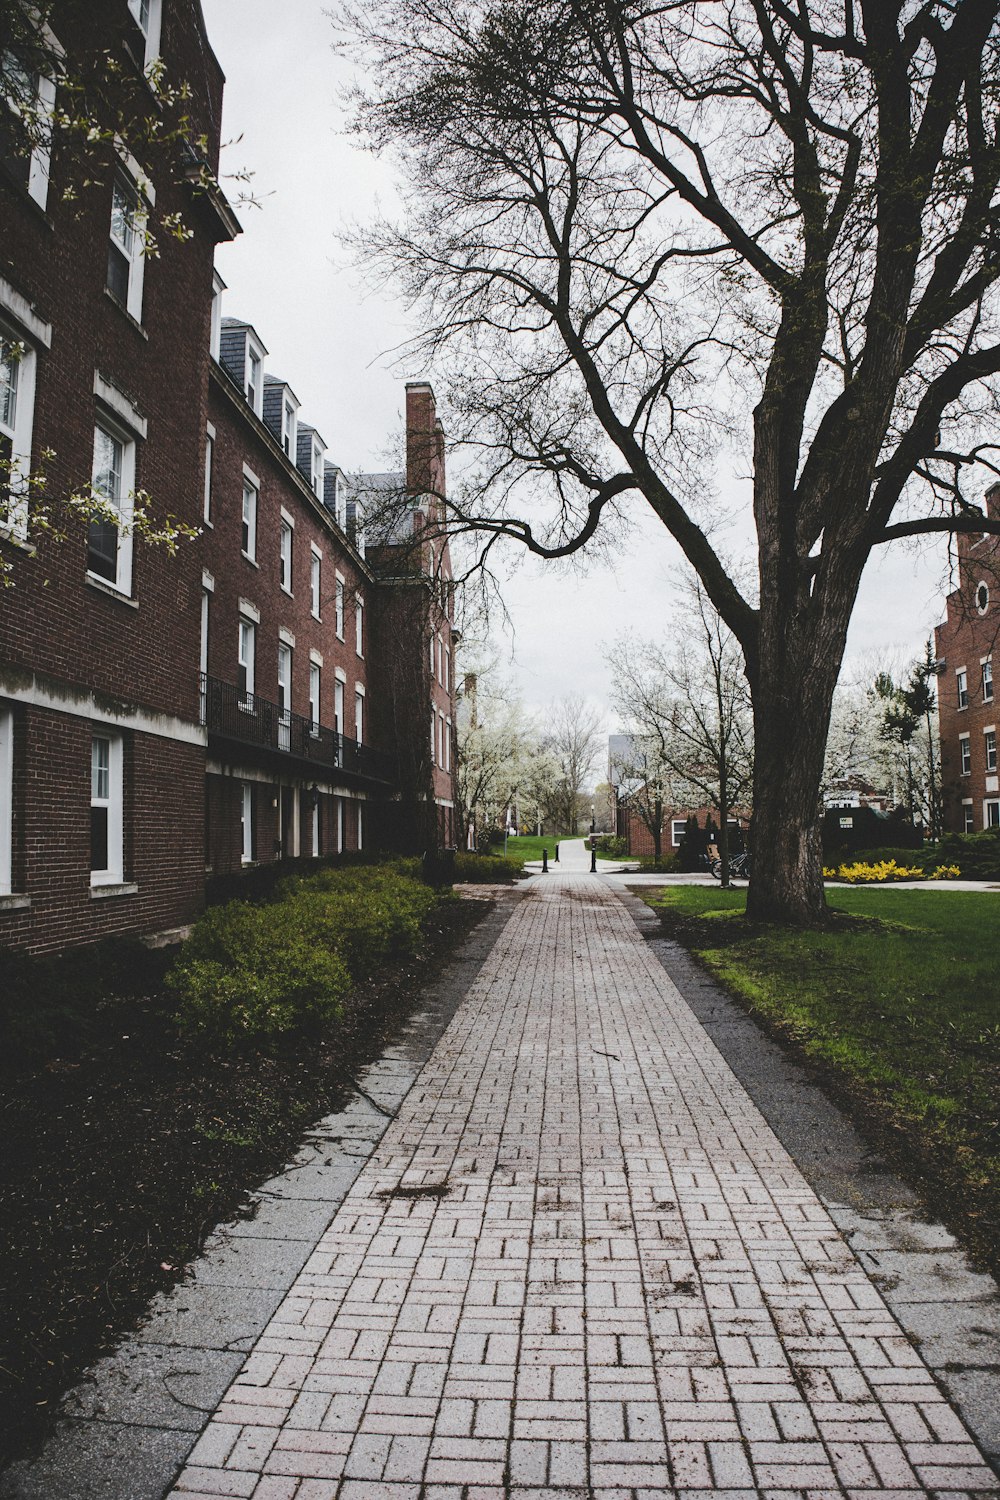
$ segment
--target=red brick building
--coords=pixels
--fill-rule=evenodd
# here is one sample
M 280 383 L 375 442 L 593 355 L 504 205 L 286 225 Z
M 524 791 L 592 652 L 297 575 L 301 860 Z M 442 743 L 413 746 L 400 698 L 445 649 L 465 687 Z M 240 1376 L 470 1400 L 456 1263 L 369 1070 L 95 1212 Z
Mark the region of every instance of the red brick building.
M 935 629 L 938 664 L 938 696 L 945 831 L 970 832 L 1000 825 L 1000 785 L 997 756 L 997 713 L 994 692 L 993 657 L 1000 621 L 1000 537 L 974 533 L 957 535 L 958 587 L 947 597 L 947 619 Z M 986 512 L 991 519 L 1000 518 L 1000 486 L 994 486 L 986 494 Z
M 0 516 L 0 559 L 14 585 L 0 589 L 0 943 L 50 950 L 112 933 L 168 931 L 188 924 L 203 905 L 206 872 L 227 874 L 258 862 L 418 839 L 401 807 L 421 794 L 400 773 L 399 747 L 427 743 L 430 699 L 450 718 L 450 687 L 430 683 L 428 639 L 384 629 L 402 593 L 420 593 L 429 635 L 436 584 L 411 560 L 404 589 L 382 581 L 365 556 L 359 491 L 328 458 L 320 431 L 301 420 L 292 387 L 266 372 L 266 350 L 251 325 L 221 317 L 221 283 L 213 270 L 215 245 L 240 229 L 217 187 L 204 190 L 200 150 L 211 173 L 217 165 L 223 82 L 196 0 L 96 0 L 78 32 L 68 19 L 54 40 L 70 64 L 110 49 L 140 92 L 145 68 L 159 57 L 170 80 L 188 83 L 186 138 L 132 147 L 116 129 L 96 168 L 58 140 L 19 150 L 17 101 L 1 101 L 0 208 L 0 459 L 11 486 Z M 132 510 L 144 504 L 155 529 L 169 516 L 201 533 L 171 553 L 132 534 Z M 408 394 L 408 424 L 439 434 L 429 386 Z M 57 503 L 91 488 L 105 500 L 105 514 L 88 523 Z M 29 513 L 28 496 L 54 502 L 63 538 L 44 530 Z M 425 777 L 424 800 L 448 805 L 451 774 L 441 766 Z M 407 672 L 422 685 L 424 701 L 396 692 L 396 679 Z M 449 612 L 433 614 L 443 653 L 452 652 Z M 56 89 L 36 76 L 33 86 L 46 107 Z M 186 228 L 184 239 L 162 229 L 177 218 Z M 407 658 L 380 661 L 382 646 Z

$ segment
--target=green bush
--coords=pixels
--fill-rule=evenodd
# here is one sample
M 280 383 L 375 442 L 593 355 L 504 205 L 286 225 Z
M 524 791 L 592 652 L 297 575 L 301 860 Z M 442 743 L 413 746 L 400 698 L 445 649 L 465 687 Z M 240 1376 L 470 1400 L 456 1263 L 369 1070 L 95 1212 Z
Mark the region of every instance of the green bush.
M 262 907 L 238 901 L 207 911 L 185 945 L 168 983 L 179 997 L 178 1021 L 184 1029 L 208 1033 L 225 1042 L 274 1037 L 288 1031 L 335 1022 L 350 984 L 370 976 L 385 963 L 411 958 L 421 947 L 423 923 L 444 898 L 418 879 L 421 861 L 414 859 L 387 864 L 323 869 L 311 875 L 286 877 L 275 889 L 276 900 Z
M 304 926 L 299 900 L 291 898 L 268 906 L 254 906 L 239 901 L 209 910 L 199 921 L 166 981 L 179 999 L 177 1019 L 182 1030 L 204 1034 L 224 1043 L 270 1039 L 293 1030 L 327 1025 L 338 1018 L 351 980 L 343 958 L 329 946 L 320 945 Z
M 455 880 L 460 883 L 510 883 L 524 875 L 525 869 L 523 859 L 513 856 L 476 854 L 457 850 L 455 857 Z
M 958 865 L 964 878 L 971 879 L 993 880 L 1000 879 L 1000 829 L 993 828 L 970 834 L 947 834 L 929 853 L 932 857 L 932 867 L 953 864 Z
M 596 839 L 596 848 L 599 853 L 615 858 L 620 858 L 627 855 L 627 841 L 624 837 L 605 833 Z

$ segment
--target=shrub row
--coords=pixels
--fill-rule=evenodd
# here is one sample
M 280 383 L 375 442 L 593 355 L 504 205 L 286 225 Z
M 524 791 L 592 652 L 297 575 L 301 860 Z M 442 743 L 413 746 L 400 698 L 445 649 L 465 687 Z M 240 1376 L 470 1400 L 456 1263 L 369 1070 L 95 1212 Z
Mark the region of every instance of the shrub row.
M 849 864 L 845 863 L 835 867 L 824 867 L 823 873 L 826 878 L 840 880 L 850 884 L 885 883 L 929 879 L 938 880 L 959 878 L 960 872 L 957 865 L 941 865 L 929 872 L 921 865 L 900 865 L 895 859 L 871 861 L 867 857 L 863 860 L 859 859 Z
M 510 855 L 477 854 L 458 850 L 455 856 L 455 880 L 459 883 L 509 884 L 524 875 L 525 867 L 523 859 Z
M 856 861 L 871 865 L 893 861 L 902 866 L 919 869 L 922 874 L 933 875 L 940 867 L 958 867 L 962 877 L 970 879 L 1000 879 L 1000 829 L 988 829 L 975 834 L 946 834 L 939 843 L 916 849 L 906 849 L 898 847 L 878 847 L 853 853 L 842 848 L 825 861 L 830 868 Z
M 229 1044 L 244 1040 L 265 1040 L 293 1030 L 323 1027 L 338 1019 L 351 983 L 368 977 L 386 962 L 408 959 L 420 948 L 423 922 L 443 898 L 418 879 L 419 860 L 367 867 L 329 868 L 307 877 L 285 879 L 277 888 L 277 901 L 260 907 L 239 900 L 208 911 L 197 924 L 166 981 L 178 999 L 177 1019 L 182 1029 Z

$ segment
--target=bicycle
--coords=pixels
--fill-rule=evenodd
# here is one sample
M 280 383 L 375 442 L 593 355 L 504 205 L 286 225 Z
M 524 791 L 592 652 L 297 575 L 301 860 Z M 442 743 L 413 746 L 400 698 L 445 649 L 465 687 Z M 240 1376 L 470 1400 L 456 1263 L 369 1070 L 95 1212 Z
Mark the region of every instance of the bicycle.
M 735 876 L 741 878 L 749 879 L 751 874 L 751 858 L 749 850 L 730 856 L 729 863 L 729 873 L 731 877 Z M 722 871 L 722 860 L 717 857 L 711 861 L 710 869 L 714 878 L 721 879 Z

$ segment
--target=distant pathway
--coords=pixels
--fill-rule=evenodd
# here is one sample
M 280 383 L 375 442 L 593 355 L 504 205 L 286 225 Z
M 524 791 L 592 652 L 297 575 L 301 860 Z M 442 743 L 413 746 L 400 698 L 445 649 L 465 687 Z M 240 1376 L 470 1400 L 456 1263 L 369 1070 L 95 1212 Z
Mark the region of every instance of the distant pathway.
M 687 1007 L 608 884 L 581 873 L 533 883 L 398 1113 L 192 1453 L 173 1495 L 279 1500 L 477 1500 L 552 1495 L 639 1500 L 665 1495 L 841 1497 L 999 1496 L 994 1476 L 805 1180 Z

